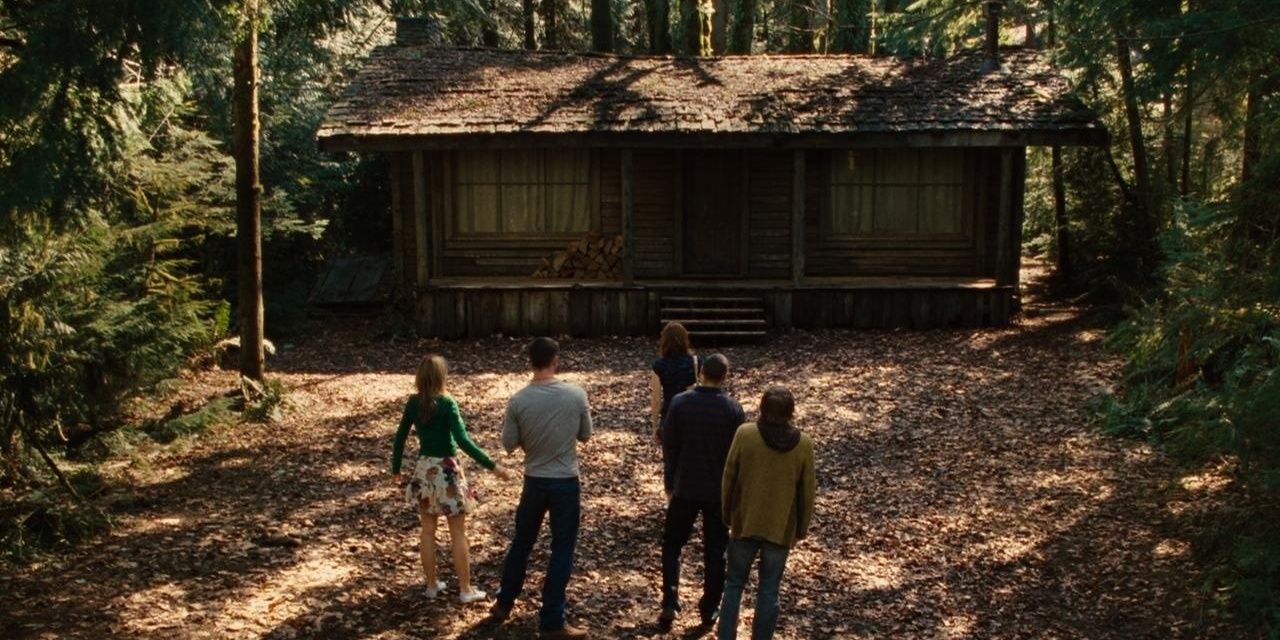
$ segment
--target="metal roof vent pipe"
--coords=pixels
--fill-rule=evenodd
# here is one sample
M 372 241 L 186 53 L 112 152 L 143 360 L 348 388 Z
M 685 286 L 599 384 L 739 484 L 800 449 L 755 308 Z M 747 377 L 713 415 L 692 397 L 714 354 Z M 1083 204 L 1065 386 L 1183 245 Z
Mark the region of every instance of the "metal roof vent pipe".
M 401 46 L 442 46 L 444 42 L 444 37 L 440 21 L 437 16 L 431 15 L 416 17 L 398 17 L 394 20 L 396 25 L 395 36 L 395 44 Z
M 985 32 L 983 72 L 1001 71 L 1002 67 L 999 54 L 1000 18 L 1003 2 L 998 0 L 989 0 L 984 2 L 985 14 Z

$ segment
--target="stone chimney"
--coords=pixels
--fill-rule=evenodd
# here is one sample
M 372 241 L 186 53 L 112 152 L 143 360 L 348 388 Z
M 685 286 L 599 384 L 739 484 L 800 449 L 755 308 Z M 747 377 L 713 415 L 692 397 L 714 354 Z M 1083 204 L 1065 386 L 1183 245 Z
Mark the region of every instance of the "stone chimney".
M 422 17 L 396 17 L 395 44 L 402 46 L 442 46 L 444 39 L 438 18 L 432 16 Z
M 984 2 L 985 16 L 984 62 L 982 68 L 984 72 L 1001 70 L 1002 66 L 999 55 L 999 33 L 1001 11 L 1004 3 L 1000 0 L 988 0 Z

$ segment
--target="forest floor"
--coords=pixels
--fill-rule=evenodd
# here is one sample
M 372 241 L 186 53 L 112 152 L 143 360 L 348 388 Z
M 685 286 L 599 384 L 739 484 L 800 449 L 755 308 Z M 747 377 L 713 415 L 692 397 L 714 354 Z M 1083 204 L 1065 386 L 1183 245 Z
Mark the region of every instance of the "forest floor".
M 817 442 L 819 494 L 815 527 L 791 554 L 783 587 L 780 638 L 1132 638 L 1243 637 L 1205 605 L 1202 570 L 1193 560 L 1186 515 L 1209 509 L 1227 482 L 1218 470 L 1180 477 L 1172 463 L 1142 443 L 1112 439 L 1089 426 L 1087 403 L 1114 382 L 1120 365 L 1101 348 L 1105 329 L 1079 308 L 1032 300 L 1018 325 L 996 330 L 880 331 L 787 333 L 758 344 L 723 347 L 734 367 L 730 388 L 751 415 L 766 384 L 788 383 L 800 402 L 799 423 Z M 452 363 L 451 387 L 478 443 L 497 454 L 503 403 L 527 379 L 520 340 L 390 342 L 372 335 L 367 321 L 328 320 L 268 363 L 290 391 L 290 405 L 279 424 L 224 424 L 158 456 L 117 461 L 129 498 L 115 501 L 114 529 L 64 554 L 0 573 L 0 637 L 533 637 L 546 542 L 536 549 L 526 596 L 502 628 L 486 623 L 486 605 L 458 605 L 446 550 L 439 553 L 450 598 L 425 602 L 416 550 L 417 520 L 388 480 L 390 441 L 419 356 L 437 350 Z M 654 637 L 659 589 L 659 538 L 663 507 L 657 449 L 647 437 L 647 371 L 652 339 L 565 339 L 563 378 L 585 386 L 595 409 L 596 436 L 581 448 L 584 491 L 583 525 L 570 595 L 570 620 L 606 638 Z M 469 525 L 477 584 L 493 593 L 520 487 L 476 470 L 471 475 L 488 497 Z M 215 370 L 193 373 L 178 401 L 194 407 L 235 387 L 234 374 Z M 685 550 L 686 599 L 695 598 L 702 557 L 696 542 Z M 677 621 L 674 637 L 687 637 L 695 615 Z M 750 586 L 742 625 L 749 625 Z

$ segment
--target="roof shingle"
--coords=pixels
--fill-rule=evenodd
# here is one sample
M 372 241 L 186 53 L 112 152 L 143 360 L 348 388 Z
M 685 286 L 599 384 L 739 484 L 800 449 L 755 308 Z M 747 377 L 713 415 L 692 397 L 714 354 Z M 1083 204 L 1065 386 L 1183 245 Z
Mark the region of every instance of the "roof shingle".
M 345 148 L 344 141 L 366 138 L 538 134 L 764 134 L 966 132 L 1100 133 L 1101 126 L 1093 115 L 1068 95 L 1068 82 L 1033 50 L 1002 50 L 1002 69 L 984 72 L 981 53 L 967 52 L 942 60 L 922 61 L 852 55 L 760 55 L 707 58 L 631 57 L 576 53 L 391 45 L 375 48 L 343 98 L 332 107 L 319 130 L 320 141 L 330 148 Z

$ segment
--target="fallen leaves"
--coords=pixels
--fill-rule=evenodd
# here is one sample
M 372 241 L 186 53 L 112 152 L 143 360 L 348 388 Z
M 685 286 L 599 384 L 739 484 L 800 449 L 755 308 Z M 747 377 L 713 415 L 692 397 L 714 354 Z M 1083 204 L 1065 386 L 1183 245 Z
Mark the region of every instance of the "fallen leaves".
M 782 591 L 782 638 L 869 637 L 1160 637 L 1227 636 L 1237 632 L 1227 622 L 1200 615 L 1198 567 L 1171 515 L 1198 500 L 1211 499 L 1218 475 L 1170 489 L 1168 463 L 1142 445 L 1102 437 L 1086 427 L 1085 401 L 1114 378 L 1117 366 L 1100 351 L 1097 329 L 1073 309 L 1045 307 L 1019 327 L 984 331 L 797 333 L 723 349 L 734 365 L 730 389 L 753 415 L 761 391 L 772 383 L 791 385 L 800 405 L 799 425 L 818 442 L 819 501 L 815 529 L 792 553 Z M 17 637 L 118 635 L 136 637 L 532 637 L 547 541 L 536 548 L 525 593 L 510 624 L 498 629 L 483 622 L 484 606 L 460 607 L 446 548 L 438 556 L 450 589 L 441 601 L 425 601 L 418 564 L 416 517 L 386 480 L 390 441 L 418 357 L 435 350 L 451 360 L 451 388 L 478 443 L 496 455 L 504 401 L 526 381 L 521 340 L 389 344 L 372 339 L 364 322 L 318 324 L 313 335 L 272 362 L 294 404 L 279 423 L 216 427 L 190 449 L 160 456 L 134 501 L 122 503 L 115 530 L 60 559 L 0 575 L 0 636 Z M 571 617 L 604 637 L 656 637 L 662 497 L 657 449 L 647 439 L 647 368 L 656 345 L 641 339 L 564 340 L 565 378 L 587 388 L 596 413 L 597 437 L 582 447 L 584 506 L 576 573 L 570 591 Z M 468 463 L 471 477 L 488 499 L 468 521 L 476 585 L 493 593 L 511 530 L 519 483 L 503 483 Z M 195 378 L 188 404 L 236 384 L 231 374 L 210 371 Z M 695 543 L 685 552 L 685 600 L 696 599 L 702 554 Z M 695 622 L 686 614 L 676 623 L 678 635 Z M 742 624 L 750 624 L 750 595 Z

